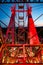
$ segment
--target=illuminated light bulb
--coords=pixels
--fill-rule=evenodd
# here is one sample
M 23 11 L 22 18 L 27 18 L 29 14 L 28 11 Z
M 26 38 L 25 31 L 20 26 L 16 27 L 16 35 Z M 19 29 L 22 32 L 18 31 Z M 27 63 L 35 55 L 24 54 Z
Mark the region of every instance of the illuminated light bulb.
M 16 60 L 16 63 L 18 63 L 18 60 Z
M 28 61 L 31 63 L 33 63 L 33 61 L 31 60 Z
M 9 63 L 9 57 L 7 57 L 7 63 Z
M 35 60 L 34 63 L 37 63 Z
M 34 56 L 34 53 L 32 52 L 30 52 L 29 56 L 32 57 Z
M 35 63 L 39 63 L 39 62 L 38 58 L 35 58 Z
M 43 54 L 42 56 L 42 61 L 43 59 Z
M 26 60 L 26 63 L 28 63 L 28 60 Z
M 11 63 L 13 64 L 15 62 L 12 61 Z
M 8 60 L 7 63 L 9 63 Z
M 5 56 L 4 58 L 3 56 L 2 63 L 4 63 Z
M 0 41 L 1 43 L 1 38 Z

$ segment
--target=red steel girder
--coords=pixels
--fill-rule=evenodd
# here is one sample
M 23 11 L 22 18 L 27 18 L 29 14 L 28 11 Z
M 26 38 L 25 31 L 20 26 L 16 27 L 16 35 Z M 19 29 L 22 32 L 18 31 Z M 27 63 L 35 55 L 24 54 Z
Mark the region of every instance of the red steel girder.
M 15 10 L 15 12 L 27 12 L 29 10 Z
M 12 47 L 16 47 L 21 46 L 19 47 L 25 46 L 26 47 L 30 46 L 31 47 L 36 47 L 34 46 L 39 47 L 37 46 L 42 47 L 43 47 L 43 44 L 37 44 L 39 45 L 33 44 L 35 45 L 27 44 L 6 44 L 6 48 L 8 46 Z

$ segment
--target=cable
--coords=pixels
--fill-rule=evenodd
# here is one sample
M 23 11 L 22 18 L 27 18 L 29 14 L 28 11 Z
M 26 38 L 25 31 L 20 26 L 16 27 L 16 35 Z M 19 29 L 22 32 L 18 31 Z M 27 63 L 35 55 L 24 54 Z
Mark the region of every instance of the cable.
M 6 26 L 7 28 L 7 25 L 0 20 L 0 22 Z
M 41 14 L 41 15 L 37 17 L 34 21 L 35 23 L 42 15 L 43 17 L 43 14 Z
M 1 8 L 0 8 L 2 12 L 10 18 L 10 16 Z
M 0 20 L 1 24 L 2 22 L 7 28 L 7 25 Z M 36 37 L 36 34 L 34 35 L 29 39 L 32 39 L 35 35 Z M 37 33 L 40 33 L 43 29 L 42 29 Z
M 10 17 L 4 10 L 0 8 L 3 12 L 5 14 L 10 18 Z M 34 22 L 36 22 L 36 20 L 38 20 L 43 14 L 40 15 L 40 16 L 36 18 Z M 19 24 L 15 22 L 17 25 Z
M 7 28 L 7 25 L 0 20 L 0 22 L 6 26 Z M 34 36 L 38 35 L 36 34 L 34 35 L 30 38 L 31 40 Z M 42 29 L 37 33 L 40 33 L 43 29 Z
M 8 14 L 3 11 L 3 9 L 1 9 L 3 12 L 4 13 L 10 18 Z M 43 14 L 42 14 L 36 19 L 35 20 L 35 21 L 40 18 Z M 31 37 L 31 39 L 36 35 L 35 33 L 35 35 Z M 40 31 L 39 32 L 40 34 Z
M 3 13 L 9 17 L 10 19 L 10 17 L 4 10 L 0 8 L 3 12 Z M 36 22 L 36 20 L 40 18 L 43 14 L 40 15 L 40 16 L 36 18 L 34 22 Z M 17 24 L 19 23 L 14 22 Z
M 10 16 L 1 8 L 0 8 L 2 12 L 10 18 Z M 20 26 L 16 21 L 15 23 Z
M 1 8 L 0 8 L 3 12 L 3 13 L 9 17 L 10 19 L 10 16 Z M 40 18 L 43 14 L 40 15 L 40 16 L 35 19 L 35 21 Z

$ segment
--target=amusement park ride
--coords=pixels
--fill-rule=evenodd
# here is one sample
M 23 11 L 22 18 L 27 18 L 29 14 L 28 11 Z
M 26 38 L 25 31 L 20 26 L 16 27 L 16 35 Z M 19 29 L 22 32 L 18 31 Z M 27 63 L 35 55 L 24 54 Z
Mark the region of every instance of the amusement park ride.
M 34 25 L 34 22 L 32 16 L 32 7 L 29 6 L 26 11 L 24 8 L 24 4 L 20 4 L 18 5 L 18 9 L 17 11 L 15 6 L 11 7 L 11 12 L 12 14 L 11 15 L 10 22 L 7 29 L 6 34 L 4 39 L 4 35 L 2 33 L 1 26 L 0 29 L 0 46 L 1 44 L 0 49 L 0 63 L 43 63 L 43 45 L 41 44 L 40 43 L 36 29 Z M 24 12 L 28 13 L 26 14 L 28 18 L 28 24 L 27 27 L 28 25 L 27 29 L 28 27 L 27 32 L 25 29 L 24 23 L 25 25 L 24 21 Z M 15 24 L 16 21 L 15 20 L 16 12 L 18 12 L 18 29 L 16 33 Z M 20 16 L 20 12 L 21 14 L 22 12 L 23 16 Z M 25 31 L 27 34 L 25 37 Z M 27 40 L 26 41 L 26 37 L 27 35 Z M 22 21 L 22 25 L 20 24 Z

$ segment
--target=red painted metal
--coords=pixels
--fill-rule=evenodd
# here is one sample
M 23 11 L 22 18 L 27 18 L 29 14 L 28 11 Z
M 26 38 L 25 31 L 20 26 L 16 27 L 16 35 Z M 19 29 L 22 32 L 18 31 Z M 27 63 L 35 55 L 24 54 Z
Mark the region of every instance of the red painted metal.
M 2 33 L 2 29 L 0 25 L 0 42 L 5 43 L 4 38 Z
M 23 5 L 20 4 L 18 5 L 18 10 L 15 11 L 18 12 L 18 24 L 19 24 L 18 26 L 18 43 L 24 44 L 25 43 L 25 32 L 24 32 L 24 12 L 21 11 L 26 11 L 24 10 L 24 4 Z M 23 16 L 22 15 L 20 16 L 19 13 L 22 13 L 23 14 Z M 20 25 L 21 22 L 23 23 L 23 25 Z M 20 26 L 19 25 L 20 25 Z
M 10 22 L 6 33 L 6 38 L 5 41 L 6 41 L 6 43 L 7 43 L 7 41 L 9 39 L 9 35 L 11 35 L 11 40 L 12 40 L 11 44 L 9 44 L 9 41 L 8 41 L 8 44 L 6 44 L 6 48 L 3 50 L 4 53 L 4 50 L 7 50 L 8 51 L 8 49 L 6 49 L 7 47 L 11 47 L 12 50 L 12 47 L 18 47 L 17 52 L 20 51 L 22 49 L 23 50 L 23 55 L 21 55 L 21 57 L 18 56 L 13 58 L 15 58 L 18 59 L 18 63 L 26 63 L 26 60 L 28 59 L 34 61 L 34 57 L 30 57 L 28 55 L 26 55 L 26 47 L 28 47 L 29 48 L 30 47 L 30 53 L 32 53 L 32 47 L 35 47 L 36 46 L 37 47 L 38 46 L 38 47 L 42 47 L 43 45 L 40 45 L 39 39 L 37 34 L 35 26 L 34 26 L 34 22 L 33 23 L 32 14 L 31 13 L 32 13 L 32 8 L 30 7 L 28 8 L 28 10 L 16 10 L 14 6 L 11 9 L 12 14 L 11 14 L 11 19 L 10 19 Z M 15 36 L 16 36 L 15 34 L 15 15 L 16 15 L 16 12 L 20 13 L 19 12 L 22 12 L 22 13 L 27 12 L 27 16 L 28 16 L 28 32 L 27 33 L 28 36 L 27 36 L 28 38 L 27 39 L 30 39 L 28 40 L 29 41 L 29 45 L 28 42 L 23 44 L 20 44 L 20 42 L 18 42 L 18 44 L 16 44 L 16 42 L 15 42 Z M 21 36 L 22 33 L 24 33 L 24 27 L 20 26 L 18 24 L 19 30 L 18 31 L 19 34 L 17 34 L 18 39 L 19 38 L 19 40 L 24 40 L 24 36 L 23 35 Z M 40 61 L 40 53 L 43 54 L 43 50 L 42 51 L 39 50 L 38 52 L 36 53 L 37 55 L 36 56 L 39 58 Z M 20 9 L 24 8 L 24 6 L 21 6 L 19 7 Z M 19 17 L 19 19 L 23 19 L 23 17 Z M 5 47 L 5 45 L 3 45 L 4 47 L 1 47 L 4 48 Z M 8 52 L 7 52 L 7 56 L 8 56 Z M 38 55 L 37 53 L 39 53 Z M 39 52 L 40 51 L 40 53 Z M 10 34 L 9 34 L 10 33 Z M 20 47 L 20 48 L 19 48 Z M 0 55 L 1 55 L 1 54 Z
M 28 37 L 30 40 L 29 39 L 30 43 L 30 44 L 34 45 L 35 44 L 40 44 L 40 43 L 37 32 L 36 33 L 36 29 L 34 25 L 34 21 L 33 21 L 31 13 L 32 13 L 32 8 L 30 6 L 28 9 Z
M 4 43 L 5 45 L 5 41 L 4 34 L 3 36 L 1 25 L 0 27 L 0 63 L 1 63 L 3 55 L 2 51 L 3 49 L 4 46 L 5 48 Z
M 12 14 L 11 15 L 10 24 L 9 22 L 8 28 L 6 34 L 6 40 L 8 40 L 8 35 L 10 34 L 12 38 L 12 44 L 16 43 L 15 42 L 15 7 L 12 7 L 11 10 Z

